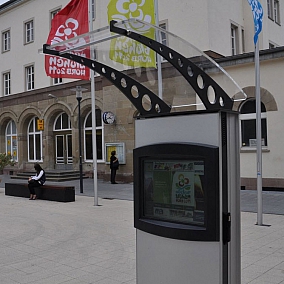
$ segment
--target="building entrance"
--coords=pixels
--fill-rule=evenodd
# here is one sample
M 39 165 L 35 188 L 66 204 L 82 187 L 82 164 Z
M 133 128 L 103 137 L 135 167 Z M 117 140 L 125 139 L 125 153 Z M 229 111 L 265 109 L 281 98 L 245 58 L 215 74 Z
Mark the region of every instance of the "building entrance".
M 59 114 L 55 120 L 54 124 L 54 128 L 53 128 L 55 136 L 55 169 L 64 170 L 72 170 L 73 168 L 72 143 L 72 132 L 70 118 L 65 112 Z
M 72 169 L 73 160 L 72 153 L 72 135 L 70 134 L 59 134 L 55 136 L 56 156 L 56 163 L 55 168 L 58 169 Z

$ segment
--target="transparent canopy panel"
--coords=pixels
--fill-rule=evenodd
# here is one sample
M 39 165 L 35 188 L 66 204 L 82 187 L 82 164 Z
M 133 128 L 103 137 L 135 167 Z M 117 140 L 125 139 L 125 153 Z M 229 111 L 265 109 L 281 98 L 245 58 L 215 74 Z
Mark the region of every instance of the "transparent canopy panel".
M 203 104 L 193 88 L 177 69 L 174 68 L 169 62 L 146 46 L 125 36 L 110 32 L 110 26 L 109 26 L 66 40 L 58 42 L 53 41 L 48 49 L 59 51 L 59 54 L 70 53 L 78 54 L 78 51 L 86 47 L 90 47 L 91 53 L 90 58 L 115 69 L 119 71 L 126 71 L 127 75 L 138 81 L 146 87 L 156 94 L 172 107 L 172 111 L 176 111 L 204 109 Z M 125 30 L 129 32 L 134 32 L 151 38 L 169 47 L 191 61 L 213 79 L 226 93 L 231 98 L 237 101 L 246 99 L 246 95 L 240 87 L 230 75 L 217 63 L 207 54 L 201 51 L 192 44 L 172 33 L 163 29 L 137 19 L 132 19 L 115 23 L 114 26 Z M 214 89 L 209 87 L 207 95 L 210 102 L 214 104 L 215 96 Z M 147 99 L 145 103 L 147 106 Z

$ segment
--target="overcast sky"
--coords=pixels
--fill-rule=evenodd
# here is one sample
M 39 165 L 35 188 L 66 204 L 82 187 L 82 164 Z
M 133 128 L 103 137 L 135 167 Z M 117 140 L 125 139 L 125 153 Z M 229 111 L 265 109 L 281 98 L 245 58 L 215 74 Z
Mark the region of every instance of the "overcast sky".
M 0 0 L 0 5 L 6 2 L 8 2 L 8 0 Z

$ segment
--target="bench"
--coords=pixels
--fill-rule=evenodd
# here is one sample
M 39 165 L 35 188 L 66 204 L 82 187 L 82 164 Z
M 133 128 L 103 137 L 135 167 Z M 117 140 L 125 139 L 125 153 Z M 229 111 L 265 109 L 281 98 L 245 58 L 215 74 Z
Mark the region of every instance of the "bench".
M 74 186 L 67 186 L 47 185 L 43 185 L 43 186 L 36 188 L 35 189 L 36 195 L 38 199 L 63 202 L 71 202 L 75 201 L 75 190 Z M 12 196 L 29 198 L 30 194 L 27 183 L 23 184 L 24 183 L 5 183 L 5 195 Z

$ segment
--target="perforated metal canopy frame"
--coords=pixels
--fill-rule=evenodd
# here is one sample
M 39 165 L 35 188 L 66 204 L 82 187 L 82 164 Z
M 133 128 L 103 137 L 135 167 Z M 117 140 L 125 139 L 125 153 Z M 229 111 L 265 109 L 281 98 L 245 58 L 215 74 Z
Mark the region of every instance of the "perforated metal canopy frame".
M 169 47 L 157 41 L 144 36 L 132 29 L 133 23 L 138 22 L 159 29 L 159 28 L 142 21 L 134 19 L 120 22 L 111 21 L 109 26 L 77 37 L 69 40 L 63 41 L 57 44 L 51 45 L 43 44 L 43 54 L 53 55 L 69 59 L 81 64 L 93 70 L 110 81 L 129 99 L 139 112 L 142 117 L 144 116 L 170 113 L 171 107 L 150 90 L 140 83 L 122 72 L 95 60 L 70 53 L 77 48 L 88 46 L 109 40 L 116 37 L 123 36 L 130 38 L 143 44 L 153 50 L 167 60 L 174 68 L 178 70 L 191 86 L 199 97 L 207 110 L 231 110 L 234 102 L 227 94 L 220 85 L 216 83 L 213 79 L 194 63 L 183 55 Z M 238 90 L 246 96 L 241 89 L 235 82 L 216 62 L 200 51 L 200 53 L 218 68 L 237 86 Z M 68 47 L 63 47 L 70 42 L 80 38 L 89 38 L 84 45 L 80 45 L 72 48 Z M 215 95 L 215 99 L 213 102 L 208 100 L 208 88 L 213 88 Z M 150 107 L 145 109 L 142 102 L 144 95 L 147 95 L 150 100 Z M 203 83 L 201 87 L 198 83 L 198 78 L 202 78 Z M 108 29 L 113 34 L 103 35 Z M 133 95 L 133 89 L 135 89 L 138 95 L 136 96 Z

